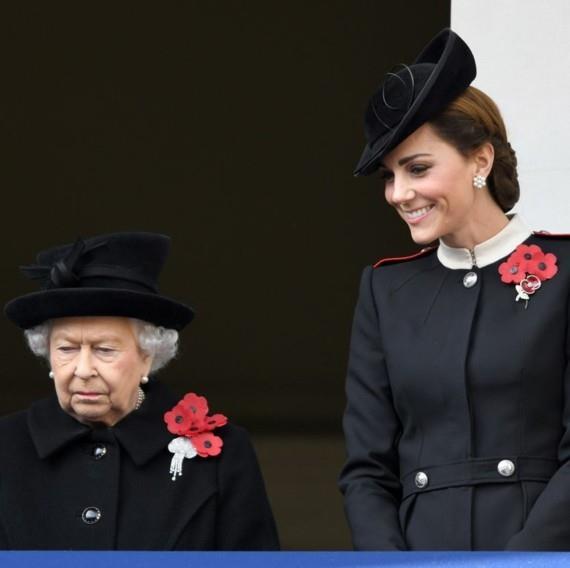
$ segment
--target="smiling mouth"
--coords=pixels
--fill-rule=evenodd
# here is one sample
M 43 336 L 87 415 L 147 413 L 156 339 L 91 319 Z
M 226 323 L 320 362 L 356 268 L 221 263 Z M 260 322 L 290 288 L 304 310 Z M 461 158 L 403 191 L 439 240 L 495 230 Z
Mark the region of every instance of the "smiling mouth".
M 434 207 L 434 205 L 430 205 L 409 211 L 402 211 L 404 217 L 406 221 L 414 223 L 419 221 L 425 217 Z

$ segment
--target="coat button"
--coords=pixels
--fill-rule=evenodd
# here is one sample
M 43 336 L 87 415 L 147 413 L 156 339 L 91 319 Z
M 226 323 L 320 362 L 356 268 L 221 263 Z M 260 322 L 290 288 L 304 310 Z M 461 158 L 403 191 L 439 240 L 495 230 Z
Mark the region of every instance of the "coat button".
M 426 473 L 421 471 L 417 473 L 416 473 L 415 477 L 414 482 L 417 488 L 422 489 L 426 487 L 428 485 L 429 479 Z
M 463 282 L 464 287 L 469 288 L 474 287 L 478 280 L 478 277 L 476 273 L 472 271 L 471 271 L 464 275 Z
M 96 507 L 88 507 L 83 510 L 82 515 L 82 519 L 84 523 L 89 524 L 95 524 L 100 520 L 101 516 L 101 511 Z
M 94 459 L 98 460 L 105 456 L 107 452 L 107 450 L 106 446 L 102 444 L 97 444 L 92 450 L 92 455 Z
M 497 470 L 500 475 L 504 477 L 508 477 L 512 476 L 515 472 L 515 464 L 510 460 L 506 459 L 500 461 L 497 466 Z

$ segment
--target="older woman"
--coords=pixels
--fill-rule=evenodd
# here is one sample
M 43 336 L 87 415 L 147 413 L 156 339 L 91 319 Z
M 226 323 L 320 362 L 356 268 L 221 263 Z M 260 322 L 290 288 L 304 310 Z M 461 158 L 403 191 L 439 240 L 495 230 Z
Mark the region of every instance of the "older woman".
M 48 250 L 38 254 L 38 265 L 23 269 L 29 277 L 41 279 L 44 290 L 14 299 L 5 308 L 7 316 L 23 330 L 34 354 L 47 358 L 56 396 L 34 403 L 28 410 L 0 419 L 0 547 L 4 549 L 250 550 L 278 548 L 276 529 L 255 455 L 246 433 L 219 414 L 210 415 L 206 399 L 190 392 L 179 403 L 165 386 L 149 377 L 176 355 L 178 332 L 194 317 L 191 309 L 158 293 L 157 280 L 169 248 L 168 237 L 147 233 L 116 233 Z
M 364 270 L 354 321 L 347 382 L 348 401 L 344 421 L 348 458 L 339 480 L 356 549 L 409 550 L 570 550 L 570 408 L 569 341 L 570 243 L 567 236 L 532 234 L 518 216 L 506 216 L 519 197 L 515 155 L 509 143 L 501 116 L 491 98 L 469 85 L 475 76 L 475 62 L 467 45 L 449 29 L 435 37 L 411 66 L 402 66 L 390 73 L 371 100 L 364 120 L 368 141 L 355 173 L 364 176 L 380 171 L 386 200 L 408 226 L 413 240 L 426 248 L 409 257 L 384 259 Z

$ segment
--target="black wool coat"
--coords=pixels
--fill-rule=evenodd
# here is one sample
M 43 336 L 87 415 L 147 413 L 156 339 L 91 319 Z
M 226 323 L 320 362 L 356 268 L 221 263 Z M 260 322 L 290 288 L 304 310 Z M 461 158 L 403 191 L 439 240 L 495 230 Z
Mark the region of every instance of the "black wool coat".
M 397 550 L 570 550 L 570 347 L 569 340 L 570 238 L 534 234 L 525 241 L 557 255 L 559 272 L 531 297 L 526 310 L 523 302 L 515 302 L 515 285 L 501 282 L 498 268 L 505 258 L 482 268 L 448 270 L 433 252 L 402 262 L 364 269 L 353 327 L 347 384 L 348 401 L 344 421 L 348 458 L 339 480 L 356 549 Z M 472 270 L 479 278 L 473 287 L 465 287 L 463 278 Z
M 224 442 L 221 454 L 215 457 L 184 459 L 182 476 L 173 481 L 169 472 L 172 455 L 166 447 L 175 436 L 168 432 L 162 415 L 178 401 L 163 384 L 153 381 L 147 385 L 146 399 L 140 409 L 131 413 L 113 427 L 92 428 L 80 423 L 61 410 L 55 397 L 34 403 L 29 410 L 5 417 L 0 422 L 0 549 L 135 550 L 277 550 L 279 545 L 274 521 L 254 451 L 245 430 L 229 424 L 215 431 Z

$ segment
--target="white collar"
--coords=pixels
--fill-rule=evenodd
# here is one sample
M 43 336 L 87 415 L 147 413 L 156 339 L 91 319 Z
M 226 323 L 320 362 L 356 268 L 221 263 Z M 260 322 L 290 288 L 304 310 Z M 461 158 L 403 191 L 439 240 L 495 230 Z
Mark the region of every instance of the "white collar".
M 509 222 L 501 231 L 491 238 L 477 245 L 471 250 L 464 248 L 456 248 L 448 246 L 440 240 L 439 246 L 437 252 L 438 260 L 446 267 L 452 269 L 469 269 L 475 265 L 480 268 L 487 266 L 499 260 L 507 255 L 528 238 L 532 233 L 518 215 L 514 215 Z

